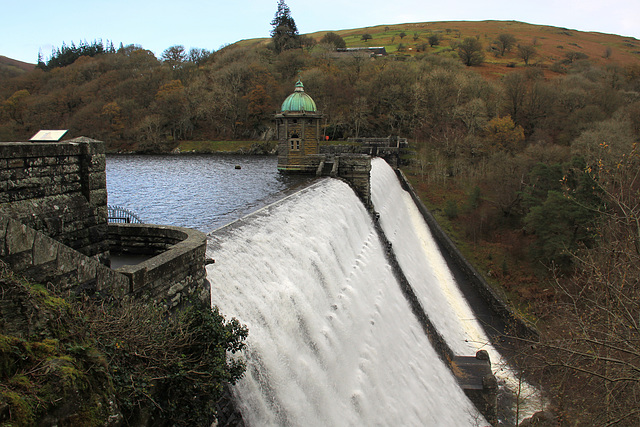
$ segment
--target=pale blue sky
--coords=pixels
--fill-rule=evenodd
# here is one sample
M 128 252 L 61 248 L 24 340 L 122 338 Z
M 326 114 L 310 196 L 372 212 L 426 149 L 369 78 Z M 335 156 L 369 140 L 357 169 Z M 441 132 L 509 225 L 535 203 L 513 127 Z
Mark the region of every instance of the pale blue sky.
M 187 50 L 194 47 L 216 50 L 222 46 L 243 39 L 269 36 L 270 24 L 277 7 L 277 0 L 220 1 L 216 0 L 183 0 L 179 1 L 151 0 L 3 0 L 0 33 L 0 54 L 15 59 L 35 63 L 40 49 L 45 59 L 50 56 L 52 48 L 67 43 L 100 39 L 113 41 L 116 47 L 120 44 L 138 44 L 160 56 L 165 49 L 174 45 L 183 45 Z M 372 0 L 353 2 L 342 0 L 287 0 L 300 33 L 415 22 L 471 20 L 511 20 L 629 36 L 640 39 L 640 0 L 453 0 L 449 1 L 409 0 Z

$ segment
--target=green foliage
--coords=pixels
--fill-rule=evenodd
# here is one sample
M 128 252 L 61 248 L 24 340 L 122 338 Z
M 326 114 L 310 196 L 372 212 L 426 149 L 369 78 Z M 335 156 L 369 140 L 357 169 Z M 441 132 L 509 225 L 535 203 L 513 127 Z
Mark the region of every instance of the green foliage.
M 0 420 L 5 425 L 36 425 L 52 413 L 63 423 L 74 421 L 78 425 L 94 425 L 104 423 L 111 414 L 108 401 L 113 398 L 113 391 L 105 370 L 98 367 L 95 359 L 77 351 L 78 347 L 87 346 L 81 324 L 84 320 L 71 302 L 64 301 L 41 286 L 18 280 L 3 267 L 0 279 L 2 316 L 11 320 L 11 325 L 3 324 L 0 331 L 0 405 L 3 409 Z M 31 328 L 24 328 L 28 324 L 22 316 L 28 316 Z
M 478 39 L 474 37 L 466 37 L 462 42 L 457 44 L 456 49 L 458 55 L 462 61 L 466 66 L 474 66 L 479 65 L 484 62 L 484 55 L 482 45 Z
M 337 33 L 331 32 L 327 32 L 322 38 L 319 43 L 329 44 L 333 45 L 336 49 L 339 48 L 346 48 L 346 43 L 344 39 L 339 35 Z
M 457 201 L 450 199 L 446 202 L 444 209 L 444 212 L 448 219 L 453 219 L 458 217 L 458 206 Z
M 157 425 L 209 425 L 216 417 L 215 402 L 221 397 L 224 384 L 233 384 L 244 374 L 244 361 L 231 356 L 244 348 L 247 329 L 234 319 L 226 321 L 216 308 L 212 309 L 202 301 L 195 301 L 188 307 L 168 317 L 166 311 L 134 301 L 63 300 L 41 286 L 18 282 L 6 269 L 0 278 L 2 303 L 0 307 L 3 316 L 11 313 L 13 323 L 0 328 L 0 407 L 2 411 L 0 422 L 10 425 L 34 425 L 52 414 L 63 424 L 72 422 L 76 425 L 105 425 L 108 419 L 124 419 L 128 425 L 137 425 L 144 419 L 151 419 Z M 33 337 L 17 337 L 14 333 L 29 334 L 20 325 L 24 316 L 26 312 L 32 322 L 46 322 L 46 327 L 39 328 Z M 23 307 L 17 311 L 4 312 L 5 308 L 14 306 Z
M 468 195 L 467 202 L 467 210 L 471 211 L 476 209 L 479 207 L 481 199 L 482 193 L 480 187 L 476 185 L 471 191 Z
M 72 42 L 71 46 L 67 46 L 64 42 L 62 47 L 58 48 L 53 51 L 50 59 L 45 63 L 40 59 L 38 63 L 38 68 L 48 71 L 56 68 L 68 66 L 73 63 L 79 58 L 83 56 L 92 57 L 108 53 L 115 53 L 115 49 L 112 43 L 107 42 L 107 46 L 105 46 L 101 40 L 99 41 L 95 41 L 89 44 L 85 41 L 82 42 L 77 46 Z
M 575 158 L 561 169 L 559 165 L 537 165 L 530 174 L 531 185 L 524 191 L 523 204 L 530 207 L 528 214 L 523 219 L 527 231 L 535 234 L 536 239 L 531 246 L 532 257 L 546 264 L 552 262 L 564 269 L 572 265 L 572 253 L 582 247 L 591 247 L 597 240 L 597 229 L 602 203 L 598 188 L 581 159 Z
M 224 383 L 233 384 L 244 374 L 245 368 L 244 361 L 227 358 L 227 352 L 235 353 L 243 349 L 247 331 L 235 318 L 227 323 L 215 306 L 212 311 L 203 305 L 197 307 L 192 306 L 179 316 L 178 320 L 191 336 L 191 344 L 182 349 L 182 357 L 166 368 L 167 372 L 163 378 L 152 383 L 154 387 L 154 399 L 163 409 L 163 417 L 173 425 L 207 425 L 215 416 L 215 408 L 210 404 L 222 397 Z
M 528 179 L 529 183 L 521 193 L 523 202 L 522 203 L 526 209 L 540 205 L 546 200 L 547 194 L 551 191 L 560 192 L 562 189 L 562 178 L 565 173 L 561 164 L 555 164 L 537 163 L 529 173 Z
M 107 311 L 94 313 L 92 332 L 98 349 L 107 356 L 118 403 L 127 421 L 133 425 L 147 414 L 170 425 L 209 425 L 216 415 L 215 402 L 222 396 L 224 384 L 233 384 L 243 375 L 245 367 L 242 360 L 228 357 L 227 352 L 232 354 L 242 350 L 248 330 L 235 319 L 227 322 L 216 308 L 210 309 L 204 302 L 194 301 L 189 307 L 166 320 L 164 311 L 153 307 L 137 308 L 134 303 L 123 303 L 110 307 Z

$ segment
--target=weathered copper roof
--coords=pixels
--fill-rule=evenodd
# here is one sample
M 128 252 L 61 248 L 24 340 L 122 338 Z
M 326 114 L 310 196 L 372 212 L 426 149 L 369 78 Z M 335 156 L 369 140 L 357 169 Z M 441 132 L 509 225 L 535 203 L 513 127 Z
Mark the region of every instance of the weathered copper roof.
M 304 92 L 304 87 L 301 81 L 299 79 L 296 84 L 295 91 L 284 100 L 281 107 L 281 112 L 317 112 L 317 108 L 315 102 L 309 95 Z

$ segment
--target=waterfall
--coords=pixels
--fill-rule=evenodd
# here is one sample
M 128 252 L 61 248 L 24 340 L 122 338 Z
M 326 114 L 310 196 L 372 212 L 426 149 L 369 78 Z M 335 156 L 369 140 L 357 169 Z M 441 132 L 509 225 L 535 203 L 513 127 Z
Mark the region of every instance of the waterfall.
M 458 355 L 472 355 L 480 349 L 486 350 L 490 356 L 494 373 L 499 382 L 513 392 L 520 390 L 520 420 L 544 408 L 539 395 L 535 388 L 526 383 L 520 383 L 519 375 L 509 366 L 499 352 L 495 349 L 457 285 L 427 225 L 409 194 L 403 190 L 393 170 L 384 160 L 377 158 L 372 160 L 371 183 L 372 202 L 380 216 L 380 222 L 385 234 L 393 245 L 394 251 L 400 265 L 430 319 L 449 346 Z
M 247 370 L 245 377 L 232 389 L 247 426 L 361 426 L 384 425 L 420 426 L 470 426 L 487 424 L 457 385 L 457 381 L 438 357 L 411 311 L 387 262 L 369 214 L 348 185 L 341 181 L 326 178 L 305 189 L 210 234 L 207 252 L 216 262 L 207 267 L 213 302 L 227 317 L 234 317 L 249 327 L 246 352 Z M 467 354 L 472 355 L 472 346 L 460 334 L 451 339 Z M 459 320 L 440 319 L 447 329 L 460 327 Z M 440 279 L 439 272 L 433 271 L 428 281 Z

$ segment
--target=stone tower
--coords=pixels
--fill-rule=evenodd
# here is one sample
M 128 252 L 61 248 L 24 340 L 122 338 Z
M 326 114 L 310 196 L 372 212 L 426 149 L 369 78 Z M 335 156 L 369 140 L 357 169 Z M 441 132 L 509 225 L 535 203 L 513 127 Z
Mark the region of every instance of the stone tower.
M 318 112 L 314 101 L 305 91 L 302 83 L 299 79 L 295 86 L 295 91 L 283 101 L 280 112 L 275 115 L 276 127 L 276 132 L 278 136 L 278 170 L 285 172 L 308 173 L 315 173 L 320 162 L 319 147 L 321 135 L 321 121 L 322 115 Z

